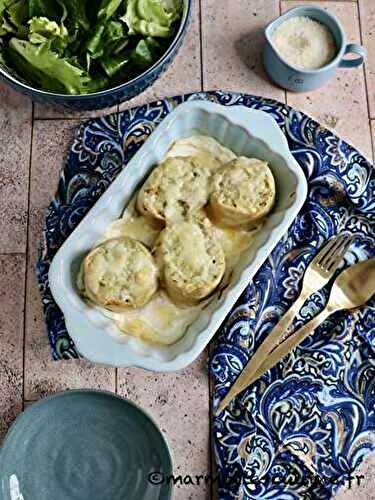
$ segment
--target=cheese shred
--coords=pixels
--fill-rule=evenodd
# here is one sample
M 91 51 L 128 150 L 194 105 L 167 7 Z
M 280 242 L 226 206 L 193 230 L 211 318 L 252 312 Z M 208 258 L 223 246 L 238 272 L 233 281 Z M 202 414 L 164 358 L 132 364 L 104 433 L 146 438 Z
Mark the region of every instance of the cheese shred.
M 279 25 L 273 33 L 271 39 L 274 47 L 285 61 L 290 64 L 303 69 L 319 69 L 331 62 L 337 53 L 337 49 L 334 38 L 330 30 L 324 24 L 305 16 L 297 16 L 291 18 Z

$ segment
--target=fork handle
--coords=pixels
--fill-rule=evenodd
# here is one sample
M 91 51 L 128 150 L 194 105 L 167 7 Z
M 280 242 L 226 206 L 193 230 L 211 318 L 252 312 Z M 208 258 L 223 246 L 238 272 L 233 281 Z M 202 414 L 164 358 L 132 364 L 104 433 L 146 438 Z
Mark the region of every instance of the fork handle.
M 249 386 L 267 371 L 274 366 L 288 354 L 316 329 L 333 311 L 333 310 L 325 308 L 321 313 L 295 332 L 285 340 L 269 354 L 262 364 L 253 375 L 249 381 Z
M 281 341 L 287 329 L 291 324 L 293 319 L 301 308 L 308 295 L 303 292 L 286 313 L 267 336 L 245 367 L 225 397 L 221 402 L 218 408 L 218 412 L 221 412 L 229 403 L 232 399 L 246 388 L 249 384 L 249 380 L 253 379 L 253 376 L 262 365 L 267 356 Z

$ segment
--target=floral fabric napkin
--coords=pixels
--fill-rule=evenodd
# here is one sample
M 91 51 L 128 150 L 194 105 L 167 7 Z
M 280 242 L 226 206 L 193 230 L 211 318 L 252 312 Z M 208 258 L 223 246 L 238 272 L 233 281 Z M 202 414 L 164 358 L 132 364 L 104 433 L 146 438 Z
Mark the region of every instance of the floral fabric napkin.
M 375 297 L 369 304 L 350 313 L 343 312 L 333 315 L 297 348 L 246 390 L 222 414 L 214 418 L 214 442 L 220 477 L 220 499 L 328 499 L 341 484 L 351 485 L 353 492 L 366 478 L 356 478 L 353 472 L 365 454 L 375 448 Z M 217 336 L 211 359 L 211 370 L 215 378 L 214 409 L 258 346 L 297 297 L 305 268 L 326 240 L 340 231 L 346 231 L 357 236 L 346 256 L 346 266 L 375 256 L 375 170 L 361 154 L 307 116 L 284 105 L 248 96 L 238 96 L 234 102 L 269 112 L 277 120 L 287 139 L 292 153 L 304 170 L 309 186 L 308 198 L 297 219 L 243 294 Z M 305 304 L 295 322 L 297 328 L 319 313 L 326 303 L 332 282 L 324 290 L 313 295 Z

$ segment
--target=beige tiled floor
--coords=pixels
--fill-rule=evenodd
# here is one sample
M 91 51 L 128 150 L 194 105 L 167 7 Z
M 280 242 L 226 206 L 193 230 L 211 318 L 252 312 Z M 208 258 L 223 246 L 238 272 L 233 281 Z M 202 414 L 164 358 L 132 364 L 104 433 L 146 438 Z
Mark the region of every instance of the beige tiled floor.
M 117 370 L 95 366 L 85 361 L 56 363 L 51 360 L 36 282 L 34 269 L 45 209 L 55 189 L 59 171 L 79 120 L 92 114 L 62 113 L 54 109 L 31 104 L 29 100 L 0 84 L 0 400 L 0 438 L 4 435 L 9 424 L 25 405 L 47 394 L 68 388 L 87 387 L 108 389 L 135 400 L 151 413 L 165 433 L 172 449 L 176 471 L 182 474 L 207 474 L 211 472 L 209 448 L 209 389 L 206 354 L 182 373 L 161 375 L 147 373 L 137 369 Z M 325 88 L 307 95 L 286 93 L 272 84 L 265 76 L 261 65 L 262 28 L 283 10 L 307 2 L 271 0 L 236 0 L 228 5 L 228 0 L 194 0 L 194 18 L 184 44 L 174 62 L 152 88 L 120 109 L 177 93 L 221 88 L 242 91 L 274 98 L 288 103 L 307 112 L 350 141 L 370 159 L 373 155 L 372 146 L 375 142 L 375 0 L 331 0 L 312 2 L 333 10 L 341 20 L 350 41 L 366 43 L 370 56 L 366 67 L 355 70 L 341 70 Z M 344 491 L 337 496 L 343 499 L 368 500 L 375 490 L 374 477 L 375 460 L 372 456 L 360 468 L 365 477 L 360 488 Z M 212 498 L 210 488 L 187 486 L 176 491 L 175 500 L 204 500 Z
M 263 38 L 262 29 L 276 17 L 280 14 L 280 0 L 237 0 L 231 3 L 230 10 L 226 1 L 204 0 L 202 4 L 203 81 L 204 89 L 209 90 L 216 89 L 239 90 L 284 101 L 285 97 L 284 91 L 271 84 L 265 76 L 262 66 L 261 55 Z
M 32 151 L 30 173 L 30 206 L 34 208 L 47 208 L 56 190 L 60 171 L 67 155 L 69 149 L 73 141 L 74 133 L 80 122 L 76 119 L 72 120 L 35 120 L 33 128 Z
M 30 156 L 30 145 L 32 129 L 32 107 L 29 100 L 7 87 L 0 85 L 0 131 L 1 135 L 0 146 L 0 206 L 1 210 L 0 227 L 0 253 L 25 253 L 26 247 L 27 217 L 28 203 L 29 168 Z
M 165 434 L 173 454 L 175 475 L 191 475 L 208 474 L 210 470 L 209 421 L 207 367 L 206 355 L 203 353 L 198 360 L 185 370 L 174 374 L 158 374 L 148 373 L 139 369 L 121 369 L 118 373 L 118 393 L 133 400 L 149 411 Z M 176 491 L 175 500 L 192 499 L 201 500 L 210 498 L 209 486 L 181 486 Z
M 25 267 L 25 256 L 21 254 L 0 255 L 0 325 L 0 398 L 1 404 L 0 437 L 4 434 L 8 426 L 22 409 L 23 397 L 23 336 L 24 322 L 23 317 L 24 313 Z

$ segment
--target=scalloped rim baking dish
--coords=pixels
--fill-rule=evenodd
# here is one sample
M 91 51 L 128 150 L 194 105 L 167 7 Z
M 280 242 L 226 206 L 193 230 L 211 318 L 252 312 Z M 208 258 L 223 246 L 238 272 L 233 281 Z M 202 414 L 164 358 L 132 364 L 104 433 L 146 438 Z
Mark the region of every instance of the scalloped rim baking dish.
M 211 102 L 191 101 L 180 105 L 166 117 L 153 133 L 58 251 L 51 265 L 49 276 L 51 291 L 57 303 L 64 313 L 67 329 L 81 354 L 92 362 L 119 367 L 136 366 L 155 371 L 172 371 L 184 368 L 197 358 L 211 339 L 243 291 L 296 217 L 307 196 L 307 182 L 302 170 L 291 154 L 286 140 L 275 120 L 265 112 L 249 109 L 242 106 L 223 106 Z M 215 138 L 238 155 L 252 156 L 268 161 L 275 176 L 277 191 L 276 205 L 248 251 L 243 254 L 233 273 L 231 284 L 220 297 L 216 297 L 191 326 L 179 341 L 169 346 L 156 346 L 147 344 L 133 337 L 121 333 L 113 322 L 102 314 L 99 309 L 88 306 L 78 294 L 75 283 L 80 261 L 85 253 L 95 245 L 109 223 L 119 218 L 134 192 L 142 183 L 156 163 L 161 161 L 172 141 L 198 133 L 204 134 Z

